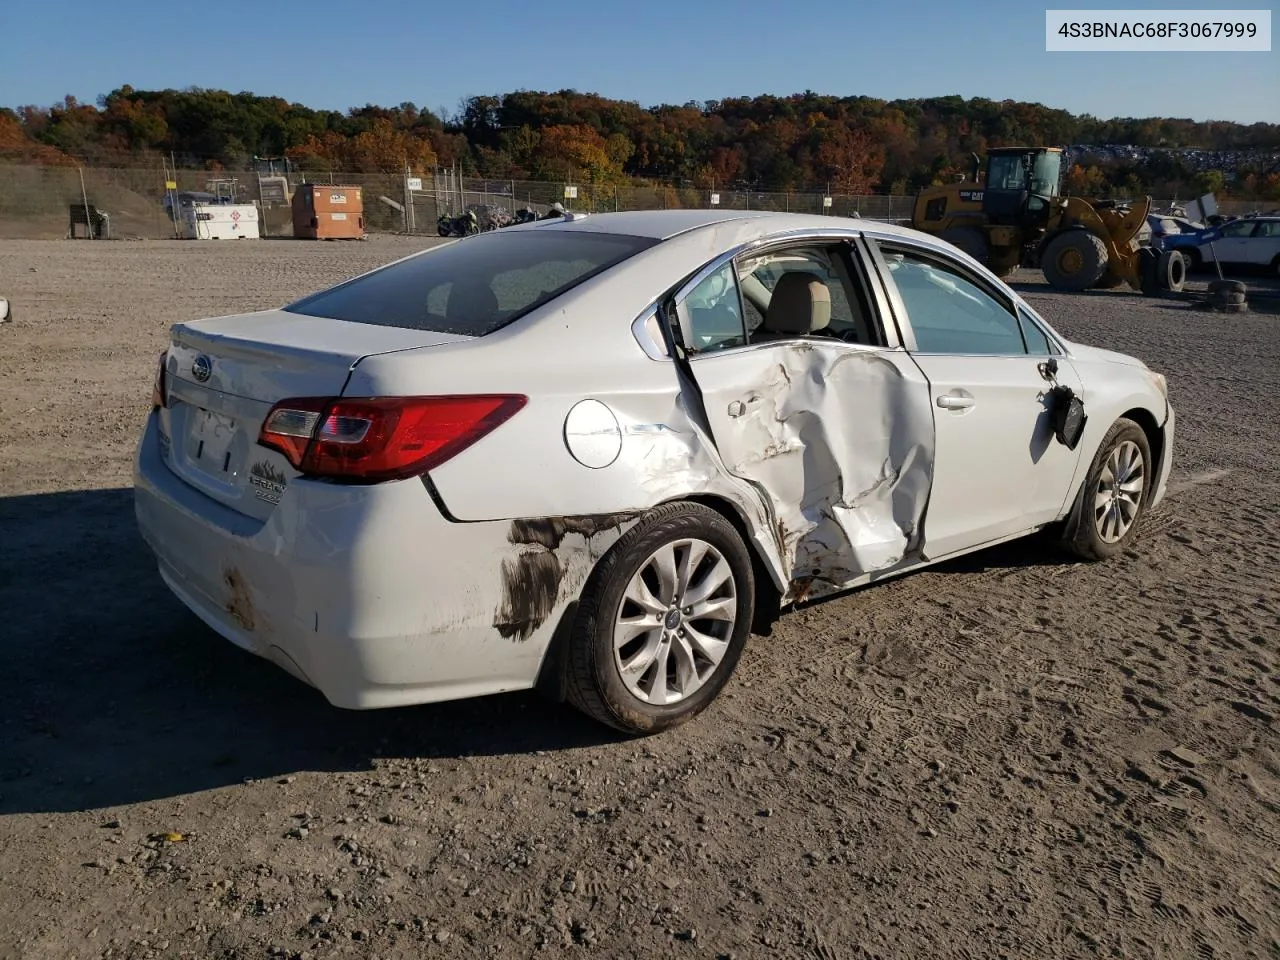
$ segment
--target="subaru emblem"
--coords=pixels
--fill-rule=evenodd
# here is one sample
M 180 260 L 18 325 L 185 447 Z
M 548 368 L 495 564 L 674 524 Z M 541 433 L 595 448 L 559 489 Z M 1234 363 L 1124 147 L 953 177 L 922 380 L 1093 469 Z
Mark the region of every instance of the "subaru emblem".
M 204 355 L 198 355 L 193 362 L 191 370 L 192 374 L 196 381 L 203 383 L 209 380 L 212 372 L 212 364 L 210 359 Z

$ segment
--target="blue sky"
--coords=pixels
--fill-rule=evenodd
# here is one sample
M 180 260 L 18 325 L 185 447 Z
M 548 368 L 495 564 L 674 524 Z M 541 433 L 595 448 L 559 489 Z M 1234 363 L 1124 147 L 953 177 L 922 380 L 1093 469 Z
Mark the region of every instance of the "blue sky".
M 119 0 L 0 0 L 0 105 L 50 104 L 68 93 L 87 103 L 125 83 L 140 89 L 198 86 L 281 96 L 312 107 L 342 110 L 367 103 L 455 109 L 463 96 L 523 89 L 576 89 L 649 104 L 804 91 L 891 99 L 953 94 L 1033 101 L 1099 117 L 1161 116 L 1280 123 L 1280 52 L 1244 53 L 1045 53 L 1045 4 L 1000 0 L 968 5 L 950 0 L 796 3 L 779 0 L 652 0 L 624 5 L 580 0 L 486 0 L 482 3 L 369 0 L 360 4 L 291 0 L 181 4 Z M 1129 3 L 1080 3 L 1093 9 L 1265 9 L 1275 1 Z M 1054 9 L 1075 6 L 1058 0 Z

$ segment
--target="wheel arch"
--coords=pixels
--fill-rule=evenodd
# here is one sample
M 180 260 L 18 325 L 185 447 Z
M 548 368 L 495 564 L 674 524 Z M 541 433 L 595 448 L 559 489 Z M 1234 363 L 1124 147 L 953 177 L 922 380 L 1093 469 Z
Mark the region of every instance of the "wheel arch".
M 781 592 L 779 574 L 762 551 L 751 531 L 748 521 L 732 501 L 714 494 L 692 494 L 667 502 L 687 502 L 700 504 L 721 514 L 737 531 L 749 553 L 755 586 L 755 608 L 753 612 L 752 632 L 768 637 L 781 609 Z
M 1063 521 L 1068 536 L 1073 535 L 1080 521 L 1081 493 L 1088 477 L 1090 467 L 1110 429 L 1121 419 L 1127 419 L 1138 425 L 1147 439 L 1152 457 L 1151 472 L 1153 476 L 1160 477 L 1165 449 L 1164 430 L 1154 414 L 1147 407 L 1122 405 L 1123 411 L 1108 420 L 1098 439 L 1098 444 L 1090 449 L 1087 456 L 1082 455 L 1079 461 L 1076 476 L 1072 482 L 1068 511 Z
M 1119 415 L 1118 419 L 1128 419 L 1138 424 L 1146 435 L 1152 456 L 1151 474 L 1155 477 L 1159 477 L 1162 469 L 1165 450 L 1164 435 L 1164 430 L 1150 410 L 1143 407 L 1134 407 Z

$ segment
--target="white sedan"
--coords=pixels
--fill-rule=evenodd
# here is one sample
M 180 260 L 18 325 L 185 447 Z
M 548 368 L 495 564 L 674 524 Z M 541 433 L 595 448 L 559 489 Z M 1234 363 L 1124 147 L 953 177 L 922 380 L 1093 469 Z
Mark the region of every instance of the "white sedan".
M 1178 247 L 1189 257 L 1191 267 L 1197 266 L 1200 262 L 1211 263 L 1216 259 L 1224 265 L 1263 270 L 1276 277 L 1280 277 L 1280 216 L 1244 217 L 1227 223 L 1208 234 L 1214 241 L 1202 240 L 1196 247 Z
M 388 707 L 540 687 L 624 732 L 653 733 L 694 716 L 725 686 L 752 630 L 765 633 L 781 609 L 1048 528 L 1077 556 L 1101 560 L 1131 546 L 1146 511 L 1165 494 L 1175 427 L 1164 378 L 1133 358 L 1066 341 L 1009 287 L 954 247 L 918 232 L 858 220 L 751 212 L 670 211 L 569 217 L 470 237 L 398 261 L 278 310 L 174 325 L 136 461 L 136 516 L 169 588 L 218 634 L 290 671 L 342 708 Z

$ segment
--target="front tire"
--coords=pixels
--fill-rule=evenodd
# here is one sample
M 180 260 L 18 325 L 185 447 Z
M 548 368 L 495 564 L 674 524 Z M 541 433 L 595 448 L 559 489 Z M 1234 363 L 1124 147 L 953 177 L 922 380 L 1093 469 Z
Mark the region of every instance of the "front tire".
M 1143 429 L 1130 419 L 1119 418 L 1104 437 L 1078 496 L 1073 532 L 1069 527 L 1064 544 L 1071 553 L 1086 561 L 1104 560 L 1123 552 L 1136 538 L 1155 479 L 1149 442 Z
M 1104 240 L 1086 230 L 1080 229 L 1065 231 L 1052 238 L 1045 247 L 1041 260 L 1041 266 L 1047 281 L 1053 288 L 1075 292 L 1087 290 L 1096 285 L 1105 272 L 1108 264 L 1108 254 Z
M 660 732 L 690 720 L 712 702 L 730 678 L 746 644 L 755 603 L 751 557 L 736 529 L 718 512 L 698 503 L 673 503 L 653 510 L 615 544 L 594 570 L 584 589 L 568 655 L 567 690 L 569 701 L 592 718 L 630 735 L 645 735 Z

